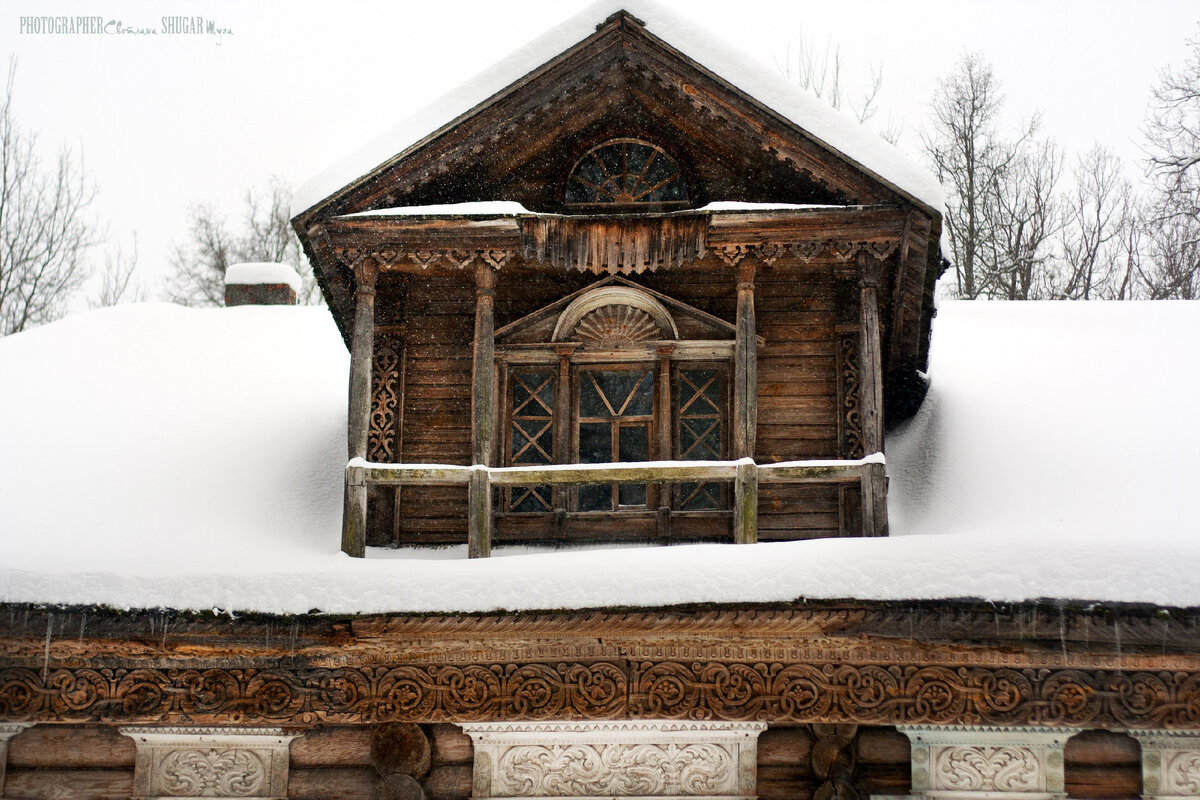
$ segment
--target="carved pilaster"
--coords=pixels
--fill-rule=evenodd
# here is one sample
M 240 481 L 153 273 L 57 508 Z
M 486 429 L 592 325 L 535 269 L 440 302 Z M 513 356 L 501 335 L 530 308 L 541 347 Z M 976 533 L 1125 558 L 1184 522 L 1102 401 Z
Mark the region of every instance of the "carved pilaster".
M 861 407 L 860 346 L 860 335 L 858 327 L 845 326 L 837 331 L 837 385 L 839 452 L 840 458 L 855 459 L 864 457 Z
M 1142 753 L 1142 771 L 1143 797 L 1147 800 L 1171 800 L 1200 797 L 1200 734 L 1193 732 L 1152 731 L 1131 731 L 1130 735 L 1140 742 Z
M 1064 778 L 1064 744 L 1078 730 L 971 726 L 952 727 L 898 726 L 911 741 L 912 793 L 909 800 L 969 800 L 974 797 L 992 800 L 1058 800 L 1066 797 Z
M 400 440 L 400 406 L 403 380 L 404 358 L 404 340 L 395 334 L 385 334 L 376 338 L 371 373 L 372 378 L 371 407 L 367 457 L 369 461 L 380 463 L 391 463 L 398 460 L 398 448 Z
M 767 727 L 762 723 L 636 721 L 604 722 L 478 723 L 462 726 L 475 743 L 473 798 L 628 797 L 750 798 L 756 791 L 757 737 Z
M 137 751 L 135 766 L 133 799 L 140 800 L 174 797 L 224 798 L 229 797 L 269 800 L 287 797 L 289 742 L 296 736 L 285 734 L 278 728 L 179 728 L 122 727 L 120 731 L 134 740 Z

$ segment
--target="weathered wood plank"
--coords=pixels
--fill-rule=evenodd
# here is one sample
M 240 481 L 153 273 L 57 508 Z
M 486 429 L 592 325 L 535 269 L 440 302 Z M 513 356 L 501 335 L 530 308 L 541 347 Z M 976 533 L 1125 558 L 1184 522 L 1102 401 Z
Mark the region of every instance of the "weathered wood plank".
M 338 726 L 309 730 L 290 744 L 290 762 L 292 769 L 299 767 L 324 767 L 369 766 L 371 737 L 373 728 L 369 726 Z
M 11 769 L 7 772 L 4 797 L 25 800 L 127 800 L 133 793 L 133 768 L 126 770 L 101 770 L 37 769 L 29 770 Z
M 8 764 L 10 769 L 42 768 L 71 769 L 107 769 L 133 767 L 136 755 L 136 748 L 132 739 L 121 734 L 114 726 L 79 726 L 35 725 L 8 741 Z
M 333 797 L 342 800 L 374 800 L 374 792 L 379 778 L 371 767 L 330 767 L 290 769 L 288 784 L 288 797 L 292 800 L 328 800 Z

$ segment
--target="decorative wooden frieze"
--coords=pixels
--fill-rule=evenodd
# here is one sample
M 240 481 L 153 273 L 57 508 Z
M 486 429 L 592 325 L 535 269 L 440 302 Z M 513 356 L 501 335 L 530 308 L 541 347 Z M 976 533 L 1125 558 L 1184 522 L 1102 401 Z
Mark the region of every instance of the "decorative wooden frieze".
M 1200 797 L 1200 735 L 1196 732 L 1153 731 L 1130 731 L 1131 735 L 1139 741 L 1142 752 L 1142 771 L 1143 797 L 1147 800 L 1171 800 Z
M 367 457 L 370 462 L 389 463 L 397 460 L 397 445 L 400 440 L 399 422 L 400 418 L 399 407 L 403 377 L 404 343 L 402 338 L 392 335 L 382 335 L 375 338 L 371 373 L 372 385 Z
M 561 216 L 530 216 L 522 219 L 522 250 L 525 260 L 547 263 L 557 268 L 597 273 L 620 274 L 639 273 L 645 270 L 668 269 L 692 263 L 705 254 L 708 214 L 674 214 L 672 215 L 626 216 L 602 219 Z
M 139 800 L 181 797 L 204 798 L 252 798 L 256 800 L 270 800 L 287 797 L 289 743 L 296 735 L 285 734 L 280 728 L 202 728 L 182 727 L 164 728 L 122 727 L 120 732 L 134 739 L 137 750 L 134 775 L 134 799 Z
M 623 660 L 333 666 L 209 667 L 202 671 L 159 666 L 50 668 L 18 667 L 0 669 L 0 709 L 9 720 L 69 722 L 114 721 L 149 724 L 189 721 L 273 724 L 355 724 L 380 721 L 449 722 L 515 719 L 585 719 L 766 720 L 774 722 L 852 722 L 860 724 L 1004 724 L 1124 729 L 1132 727 L 1196 729 L 1194 709 L 1200 705 L 1200 671 L 1105 669 L 1014 668 L 1005 664 L 941 665 L 907 662 L 847 663 L 850 649 L 818 645 L 778 650 L 784 661 L 720 662 L 700 652 L 694 660 L 627 661 Z
M 909 737 L 911 746 L 912 793 L 909 800 L 968 800 L 973 797 L 991 800 L 1054 800 L 1065 797 L 1063 748 L 1066 742 L 1077 730 L 1069 728 L 1052 729 L 1020 727 L 964 726 L 933 727 L 919 726 L 900 726 L 899 730 Z
M 756 791 L 757 737 L 767 726 L 761 723 L 637 721 L 601 722 L 517 722 L 464 724 L 463 729 L 474 741 L 473 797 L 477 800 L 484 798 L 535 798 L 564 797 L 583 798 L 628 797 L 750 798 Z

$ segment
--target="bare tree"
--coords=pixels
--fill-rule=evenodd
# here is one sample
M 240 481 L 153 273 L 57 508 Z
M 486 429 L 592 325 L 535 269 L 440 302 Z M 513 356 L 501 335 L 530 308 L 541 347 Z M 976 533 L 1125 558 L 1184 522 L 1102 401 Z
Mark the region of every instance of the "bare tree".
M 133 238 L 132 250 L 128 252 L 118 243 L 105 253 L 105 266 L 101 277 L 102 281 L 97 294 L 88 300 L 89 309 L 128 303 L 139 303 L 148 299 L 148 292 L 135 275 L 138 258 L 138 247 L 136 233 Z
M 292 188 L 279 177 L 274 177 L 264 189 L 247 189 L 237 229 L 231 228 L 225 217 L 209 204 L 195 204 L 189 209 L 190 229 L 185 243 L 175 243 L 171 263 L 174 274 L 168 287 L 168 298 L 180 304 L 198 306 L 224 304 L 224 274 L 230 265 L 241 262 L 284 262 L 296 267 L 304 283 L 299 298 L 302 303 L 319 303 L 320 299 L 310 267 L 288 218 Z
M 1011 280 L 1006 280 L 1000 224 L 1002 201 L 1014 206 L 1015 199 L 1003 200 L 1024 147 L 1039 125 L 1036 117 L 1027 122 L 1012 140 L 1002 139 L 996 127 L 1004 99 L 990 65 L 977 54 L 965 54 L 951 74 L 940 80 L 932 102 L 933 128 L 922 133 L 923 149 L 948 195 L 946 219 L 956 280 L 955 295 L 968 300 L 983 296 L 1003 296 Z
M 1047 139 L 1025 149 L 1014 158 L 1008 170 L 993 175 L 996 219 L 994 224 L 997 252 L 997 268 L 993 279 L 995 295 L 1010 300 L 1042 299 L 1049 296 L 1055 266 L 1053 248 L 1055 238 L 1063 227 L 1064 219 L 1057 191 L 1063 163 L 1062 150 L 1051 140 Z
M 0 112 L 0 337 L 60 318 L 65 313 L 68 301 L 89 276 L 88 250 L 104 236 L 89 212 L 96 193 L 82 165 L 67 148 L 60 150 L 52 164 L 44 165 L 39 156 L 36 135 L 22 130 L 15 119 L 12 102 L 17 62 L 10 60 L 6 89 Z
M 1156 298 L 1195 298 L 1200 295 L 1200 37 L 1200 33 L 1189 40 L 1191 52 L 1182 69 L 1169 68 L 1160 74 L 1159 83 L 1154 90 L 1145 132 L 1148 156 L 1148 173 L 1154 184 L 1154 193 L 1147 210 L 1149 248 L 1146 281 L 1150 296 Z
M 1116 299 L 1123 284 L 1128 258 L 1123 249 L 1130 240 L 1126 232 L 1134 221 L 1131 184 L 1123 175 L 1123 166 L 1120 160 L 1107 149 L 1097 145 L 1078 158 L 1073 170 L 1074 187 L 1067 204 L 1067 222 L 1063 237 L 1063 270 L 1055 290 L 1055 296 L 1064 299 Z
M 782 62 L 776 58 L 777 66 L 786 77 L 825 101 L 834 108 L 847 108 L 861 124 L 866 125 L 874 119 L 878 111 L 877 103 L 883 82 L 883 67 L 872 65 L 870 83 L 857 96 L 851 96 L 842 83 L 840 46 L 816 46 L 802 35 L 794 60 L 790 47 Z M 903 128 L 889 116 L 888 122 L 876 130 L 880 136 L 893 145 L 898 141 Z

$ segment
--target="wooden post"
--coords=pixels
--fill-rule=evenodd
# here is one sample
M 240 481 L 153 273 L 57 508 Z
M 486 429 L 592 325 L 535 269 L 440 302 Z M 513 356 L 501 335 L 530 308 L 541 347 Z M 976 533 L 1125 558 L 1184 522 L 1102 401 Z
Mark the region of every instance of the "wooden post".
M 472 470 L 468 490 L 469 521 L 468 558 L 490 557 L 493 522 L 492 507 L 492 489 L 487 468 L 476 465 Z
M 757 357 L 756 326 L 754 304 L 754 288 L 755 266 L 749 258 L 742 260 L 738 268 L 733 411 L 733 458 L 754 458 L 757 420 Z
M 672 423 L 672 401 L 670 363 L 670 358 L 676 348 L 672 343 L 656 347 L 656 353 L 659 358 L 657 379 L 658 395 L 657 401 L 658 411 L 656 417 L 657 429 L 655 458 L 660 461 L 671 461 Z M 657 485 L 658 503 L 657 532 L 660 539 L 668 539 L 670 534 L 671 483 L 662 482 Z
M 490 266 L 480 262 L 476 269 L 476 308 L 473 350 L 472 413 L 472 459 L 475 466 L 493 466 L 493 449 L 495 426 L 495 396 L 494 321 L 495 273 Z M 485 557 L 489 555 L 494 524 L 491 511 L 491 491 L 487 470 L 479 470 L 473 474 L 468 495 L 468 557 Z
M 554 400 L 553 453 L 555 463 L 560 464 L 570 463 L 570 413 L 571 401 L 570 378 L 570 359 L 576 345 L 569 345 L 555 348 L 559 358 Z M 562 538 L 566 535 L 567 511 L 569 496 L 569 487 L 562 485 L 555 485 L 552 489 L 552 501 L 554 508 L 554 521 L 558 536 Z
M 733 519 L 734 539 L 736 544 L 751 544 L 757 542 L 757 516 L 758 494 L 757 465 L 750 459 L 746 458 L 738 462 L 734 485 L 734 498 Z
M 367 454 L 371 393 L 371 365 L 373 358 L 375 287 L 378 270 L 376 262 L 370 257 L 363 259 L 355 269 L 356 287 L 356 301 L 353 336 L 351 344 L 351 359 L 348 402 L 348 458 L 365 458 Z M 342 551 L 353 557 L 364 557 L 367 517 L 367 488 L 365 484 L 351 484 L 347 481 L 344 496 Z
M 860 362 L 862 435 L 864 454 L 882 453 L 884 449 L 883 432 L 883 405 L 880 324 L 877 298 L 881 275 L 881 262 L 864 251 L 858 255 L 861 291 L 860 302 L 861 335 Z M 886 496 L 886 479 L 883 465 L 873 465 L 863 483 L 864 488 L 862 501 L 863 535 L 882 536 L 887 534 Z M 869 480 L 871 485 L 869 491 L 866 485 Z

